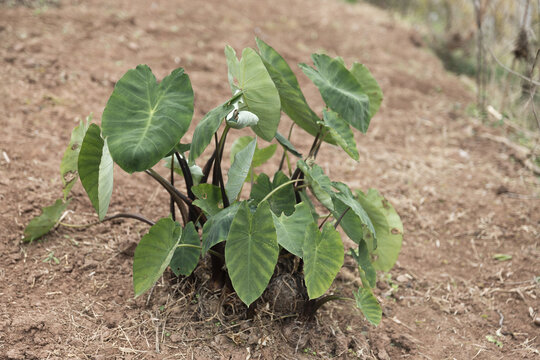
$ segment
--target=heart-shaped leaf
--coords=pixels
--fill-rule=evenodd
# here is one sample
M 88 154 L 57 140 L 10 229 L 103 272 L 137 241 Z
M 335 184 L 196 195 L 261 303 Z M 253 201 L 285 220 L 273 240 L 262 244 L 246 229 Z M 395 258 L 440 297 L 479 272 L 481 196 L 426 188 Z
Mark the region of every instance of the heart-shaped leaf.
M 72 131 L 70 142 L 64 153 L 61 163 L 60 168 L 63 186 L 64 200 L 66 199 L 71 189 L 78 179 L 78 157 L 82 143 L 92 117 L 91 115 L 86 118 L 86 122 L 81 120 L 79 125 Z
M 356 79 L 361 86 L 363 92 L 368 96 L 369 100 L 369 109 L 370 119 L 374 116 L 379 109 L 383 99 L 383 94 L 381 89 L 379 85 L 369 70 L 365 65 L 354 62 L 350 70 L 351 73 Z
M 170 263 L 182 235 L 182 229 L 180 225 L 169 218 L 162 218 L 152 226 L 147 234 L 142 237 L 135 251 L 133 262 L 133 282 L 135 297 L 139 296 L 152 287 L 154 283 L 158 280 Z
M 369 99 L 356 79 L 343 64 L 342 62 L 323 54 L 313 54 L 312 58 L 315 68 L 313 68 L 305 64 L 300 64 L 301 69 L 313 82 L 318 88 L 323 99 L 330 109 L 334 110 L 349 124 L 364 133 L 367 131 L 370 122 L 369 109 Z
M 48 233 L 55 225 L 59 220 L 63 213 L 66 209 L 69 201 L 65 202 L 61 199 L 57 199 L 53 205 L 46 207 L 42 208 L 42 214 L 32 219 L 29 223 L 24 230 L 24 235 L 23 242 L 31 242 L 35 240 Z
M 169 265 L 176 276 L 182 275 L 187 276 L 191 274 L 197 265 L 201 251 L 199 235 L 192 222 L 189 222 L 184 228 L 179 242 L 171 260 Z
M 249 208 L 247 202 L 243 202 L 234 219 L 226 241 L 225 258 L 228 271 L 232 284 L 240 299 L 248 306 L 264 292 L 274 272 L 278 257 L 279 249 L 271 211 L 267 202 L 260 204 L 254 214 Z
M 106 215 L 109 205 L 113 187 L 113 162 L 106 141 L 102 140 L 100 127 L 95 124 L 91 124 L 87 131 L 82 144 L 78 160 L 78 169 L 82 184 L 88 195 L 101 221 Z
M 189 78 L 182 68 L 176 69 L 159 84 L 148 66 L 140 65 L 135 69 L 129 70 L 117 83 L 113 92 L 103 112 L 102 123 L 103 134 L 107 139 L 111 155 L 115 162 L 128 173 L 149 169 L 166 156 L 173 147 L 178 143 L 189 127 L 193 113 L 193 92 Z
M 315 223 L 311 223 L 306 229 L 305 239 L 303 246 L 304 274 L 305 281 L 309 298 L 312 299 L 322 296 L 328 290 L 344 262 L 344 249 L 339 232 L 335 230 L 331 224 L 326 223 L 323 228 L 322 235 L 319 231 Z
M 374 227 L 377 237 L 377 248 L 371 252 L 377 258 L 372 264 L 376 270 L 389 271 L 393 266 L 397 260 L 401 248 L 403 235 L 403 225 L 399 216 L 390 203 L 374 189 L 370 189 L 366 195 L 357 191 L 358 200 L 369 216 Z
M 203 226 L 202 245 L 202 254 L 205 254 L 210 248 L 219 243 L 226 240 L 229 233 L 232 222 L 238 210 L 240 203 L 236 202 L 213 216 L 211 216 Z
M 252 127 L 255 133 L 266 141 L 271 141 L 274 137 L 280 120 L 281 112 L 281 106 L 278 92 L 260 57 L 253 49 L 247 48 L 243 50 L 241 60 L 237 60 L 236 53 L 232 47 L 227 46 L 225 50 L 228 67 L 229 81 L 234 95 L 239 90 L 243 92 L 242 100 L 244 108 L 238 110 L 246 110 L 256 115 L 259 119 L 258 123 Z
M 306 231 L 312 223 L 315 223 L 309 207 L 306 203 L 302 202 L 295 206 L 295 211 L 290 217 L 282 213 L 279 217 L 273 214 L 273 219 L 276 230 L 278 243 L 289 252 L 301 258 L 303 257 L 303 246 L 306 235 Z
M 213 216 L 220 212 L 223 208 L 219 206 L 222 204 L 221 192 L 220 188 L 216 186 L 211 184 L 204 183 L 192 187 L 192 193 L 198 198 L 192 202 L 197 206 L 203 210 L 207 216 Z
M 382 309 L 379 303 L 371 290 L 366 288 L 359 288 L 359 290 L 354 294 L 356 301 L 357 306 L 362 312 L 369 322 L 376 326 L 379 324 L 382 318 Z

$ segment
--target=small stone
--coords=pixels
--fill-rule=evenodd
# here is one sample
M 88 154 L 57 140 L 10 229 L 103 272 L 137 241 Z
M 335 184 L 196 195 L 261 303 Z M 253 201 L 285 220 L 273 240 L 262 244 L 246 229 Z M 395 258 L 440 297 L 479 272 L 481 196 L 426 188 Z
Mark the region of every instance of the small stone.
M 533 322 L 535 325 L 540 327 L 540 317 L 536 317 Z

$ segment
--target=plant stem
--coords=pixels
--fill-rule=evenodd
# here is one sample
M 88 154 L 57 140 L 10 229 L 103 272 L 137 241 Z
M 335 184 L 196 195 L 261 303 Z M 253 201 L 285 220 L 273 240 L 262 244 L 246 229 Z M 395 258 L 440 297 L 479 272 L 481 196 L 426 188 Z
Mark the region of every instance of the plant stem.
M 220 139 L 219 144 L 217 138 L 217 134 L 214 134 L 215 143 L 217 151 L 216 157 L 214 163 L 213 184 L 219 186 L 221 191 L 222 199 L 224 208 L 226 208 L 230 205 L 229 200 L 226 193 L 225 186 L 222 174 L 221 167 L 222 150 L 223 150 L 225 138 L 230 128 L 229 126 L 226 126 Z
M 282 170 L 282 169 L 286 155 L 287 155 L 287 150 L 284 146 L 283 149 L 284 150 L 280 163 L 278 171 L 279 169 L 279 171 Z M 292 133 L 293 128 L 295 124 L 293 121 L 290 127 L 288 137 L 287 139 L 290 141 L 290 140 Z
M 332 214 L 330 212 L 323 220 L 321 224 L 320 223 L 319 228 L 320 230 Z
M 59 225 L 72 228 L 83 228 L 88 227 L 99 224 L 103 222 L 108 221 L 119 218 L 129 218 L 138 220 L 152 226 L 156 223 L 146 218 L 141 215 L 128 213 L 119 213 L 117 214 L 105 217 L 102 221 L 99 221 L 87 224 L 71 224 L 60 222 Z
M 181 156 L 179 152 L 175 152 L 175 155 L 180 165 L 180 167 L 184 176 L 186 187 L 188 197 L 192 200 L 195 200 L 195 196 L 193 193 L 191 189 L 193 185 L 193 180 L 192 176 L 191 171 L 186 160 L 183 156 Z
M 173 221 L 176 221 L 175 204 L 174 199 L 172 195 L 170 195 L 170 210 L 171 216 Z M 173 187 L 174 185 L 174 158 L 175 157 L 171 156 L 170 176 L 170 182 Z
M 338 226 L 343 218 L 346 214 L 351 208 L 349 206 L 340 216 L 337 220 L 335 224 L 334 223 L 334 227 L 336 230 Z
M 216 148 L 205 165 L 203 169 L 203 176 L 201 179 L 200 183 L 206 183 L 208 179 L 210 171 L 211 170 L 216 156 L 217 150 Z
M 303 181 L 303 179 L 298 179 L 294 180 L 291 180 L 284 183 L 275 188 L 264 197 L 259 203 L 260 204 L 262 203 L 269 198 L 278 191 L 285 187 L 286 186 L 292 184 L 296 182 Z
M 179 248 L 180 247 L 184 247 L 195 248 L 201 250 L 202 248 L 201 246 L 190 244 L 179 244 L 175 247 Z M 224 260 L 224 255 L 211 249 L 208 249 L 207 252 L 212 255 L 216 256 Z

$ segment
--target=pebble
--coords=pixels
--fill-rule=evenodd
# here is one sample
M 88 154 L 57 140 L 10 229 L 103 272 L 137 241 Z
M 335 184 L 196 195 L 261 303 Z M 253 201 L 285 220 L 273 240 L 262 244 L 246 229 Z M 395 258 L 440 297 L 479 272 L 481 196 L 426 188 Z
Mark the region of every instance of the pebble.
M 540 317 L 536 317 L 533 322 L 535 325 L 540 327 Z

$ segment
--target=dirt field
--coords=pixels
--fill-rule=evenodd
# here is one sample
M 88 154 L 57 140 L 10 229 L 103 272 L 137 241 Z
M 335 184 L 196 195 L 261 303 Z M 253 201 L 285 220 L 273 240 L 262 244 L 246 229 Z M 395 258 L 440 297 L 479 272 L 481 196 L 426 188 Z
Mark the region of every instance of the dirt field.
M 208 1 L 62 1 L 45 7 L 11 6 L 0 0 L 0 126 L 0 232 L 0 359 L 268 359 L 329 358 L 392 359 L 539 359 L 540 328 L 532 322 L 540 308 L 540 191 L 539 182 L 500 144 L 484 136 L 501 130 L 488 127 L 467 116 L 465 110 L 475 97 L 466 84 L 444 70 L 437 58 L 417 43 L 418 35 L 380 10 L 364 4 L 352 5 L 336 0 Z M 329 175 L 359 189 L 377 188 L 389 198 L 403 218 L 406 234 L 398 263 L 389 275 L 381 274 L 376 292 L 384 309 L 382 324 L 375 329 L 347 302 L 328 303 L 312 323 L 299 322 L 293 314 L 274 314 L 262 303 L 254 320 L 244 320 L 245 311 L 230 294 L 223 297 L 203 287 L 196 289 L 181 281 L 170 287 L 168 278 L 158 283 L 151 297 L 133 298 L 131 271 L 133 247 L 148 227 L 126 219 L 81 230 L 62 227 L 32 245 L 20 244 L 24 225 L 61 194 L 59 163 L 76 120 L 92 112 L 97 123 L 116 80 L 128 69 L 145 62 L 160 79 L 180 65 L 189 73 L 196 96 L 194 123 L 230 95 L 223 49 L 227 43 L 238 49 L 255 45 L 254 36 L 261 37 L 280 52 L 290 64 L 309 61 L 309 55 L 317 50 L 344 57 L 346 62 L 361 61 L 371 69 L 383 88 L 385 99 L 366 136 L 357 135 L 361 161 L 335 161 L 340 150 L 324 144 L 318 161 Z M 143 174 L 128 175 L 115 168 L 115 189 L 109 212 L 131 211 L 155 220 L 168 213 L 168 196 Z M 80 183 L 74 188 L 71 212 L 64 221 L 77 225 L 97 219 Z M 349 294 L 356 281 L 353 266 L 342 271 L 332 290 Z M 294 65 L 307 98 L 319 113 L 323 104 L 315 88 Z M 305 153 L 310 145 L 299 129 L 293 134 L 293 143 Z M 494 260 L 494 254 L 511 254 L 511 261 Z

